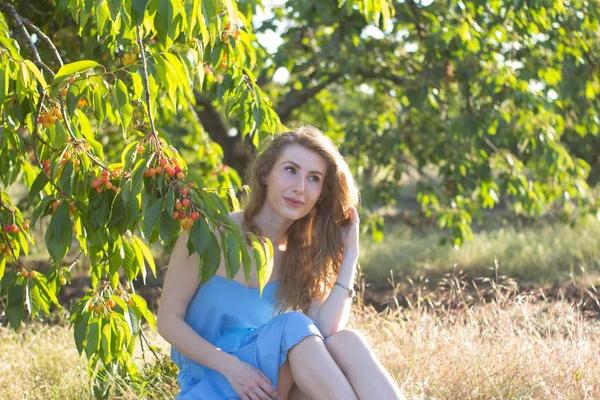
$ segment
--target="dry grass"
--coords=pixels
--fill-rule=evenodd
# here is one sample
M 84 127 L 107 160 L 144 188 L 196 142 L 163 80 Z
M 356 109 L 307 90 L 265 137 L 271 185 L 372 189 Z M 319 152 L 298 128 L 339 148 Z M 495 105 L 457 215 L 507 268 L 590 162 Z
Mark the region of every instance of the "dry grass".
M 600 321 L 584 318 L 581 313 L 565 301 L 532 303 L 527 296 L 472 306 L 468 308 L 450 309 L 442 305 L 437 308 L 423 306 L 406 309 L 395 309 L 379 314 L 369 307 L 356 308 L 350 326 L 363 332 L 382 361 L 399 383 L 409 399 L 600 399 L 600 362 Z M 17 334 L 4 328 L 0 330 L 0 391 L 3 399 L 75 399 L 90 398 L 83 358 L 79 358 L 73 344 L 72 333 L 64 326 L 45 327 L 39 324 L 32 324 Z M 123 387 L 118 398 L 127 399 L 173 397 L 176 387 L 159 380 L 143 394 Z M 153 333 L 149 338 L 166 353 L 168 345 Z M 150 365 L 154 358 L 148 353 L 146 360 Z
M 586 321 L 566 303 L 513 304 L 502 309 L 494 305 L 479 306 L 470 311 L 443 317 L 430 310 L 398 310 L 379 316 L 368 310 L 358 313 L 352 324 L 365 334 L 384 364 L 388 367 L 408 397 L 422 399 L 600 399 L 600 362 L 600 324 L 596 321 Z

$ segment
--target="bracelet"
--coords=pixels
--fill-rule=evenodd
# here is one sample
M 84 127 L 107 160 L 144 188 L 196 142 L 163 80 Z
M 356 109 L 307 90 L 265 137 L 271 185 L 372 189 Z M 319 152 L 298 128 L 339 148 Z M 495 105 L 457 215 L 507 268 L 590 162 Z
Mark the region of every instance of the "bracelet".
M 335 283 L 334 281 L 334 286 L 338 286 L 347 291 L 348 295 L 348 298 L 352 298 L 355 297 L 356 293 L 355 290 L 352 289 L 347 287 L 336 281 Z

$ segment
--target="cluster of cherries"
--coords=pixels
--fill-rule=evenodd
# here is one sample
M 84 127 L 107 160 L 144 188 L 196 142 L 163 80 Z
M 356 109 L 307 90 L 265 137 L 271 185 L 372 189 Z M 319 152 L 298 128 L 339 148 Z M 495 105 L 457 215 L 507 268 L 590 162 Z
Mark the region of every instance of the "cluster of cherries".
M 58 107 L 54 107 L 51 111 L 47 111 L 38 117 L 38 122 L 46 129 L 54 125 L 58 119 L 62 120 L 62 116 Z
M 0 258 L 7 257 L 11 255 L 11 251 L 9 246 L 8 246 L 4 243 L 0 243 Z M 16 241 L 12 241 L 11 244 L 11 245 L 13 248 L 17 245 Z
M 100 300 L 94 303 L 95 302 L 90 302 L 88 306 L 88 310 L 93 310 L 97 313 L 102 313 L 103 309 L 104 309 L 109 312 L 116 306 L 116 302 L 112 299 L 108 299 L 106 302 Z
M 185 174 L 183 173 L 182 169 L 179 165 L 178 159 L 174 156 L 170 161 L 165 158 L 160 158 L 158 166 L 148 168 L 145 172 L 146 177 L 154 178 L 159 175 L 164 171 L 168 176 L 175 176 L 176 178 L 181 180 L 185 178 Z
M 3 226 L 2 230 L 7 234 L 17 234 L 21 232 L 21 229 L 25 230 L 29 229 L 30 222 L 27 218 L 20 229 L 16 224 L 10 224 Z M 10 248 L 5 242 L 0 242 L 0 257 L 7 257 L 11 255 L 11 246 L 13 249 L 17 246 L 17 242 L 7 237 L 10 243 Z
M 180 188 L 181 199 L 178 198 L 174 206 L 173 218 L 179 221 L 181 227 L 185 230 L 189 230 L 192 228 L 194 221 L 200 217 L 200 213 L 196 211 L 191 211 L 190 207 L 191 201 L 188 199 L 189 191 L 188 187 L 192 187 L 194 186 L 193 182 L 188 182 L 186 187 Z M 175 156 L 169 160 L 165 158 L 160 158 L 158 166 L 149 168 L 145 171 L 144 175 L 149 178 L 155 179 L 157 175 L 159 175 L 163 172 L 168 176 L 181 180 L 185 179 L 185 174 L 182 169 L 177 158 Z
M 191 211 L 190 206 L 190 201 L 187 197 L 188 193 L 188 189 L 184 187 L 181 190 L 182 200 L 177 200 L 174 206 L 175 211 L 173 211 L 173 218 L 177 220 L 178 219 L 181 227 L 185 230 L 190 230 L 192 227 L 194 222 L 200 217 L 200 213 L 196 211 Z
M 6 233 L 13 233 L 17 234 L 20 232 L 20 228 L 15 224 L 8 224 L 10 225 L 5 225 L 2 230 Z M 22 227 L 25 231 L 29 229 L 30 222 L 27 218 L 23 223 Z
M 25 278 L 36 279 L 38 274 L 38 272 L 34 270 L 29 271 L 26 269 L 22 269 L 20 272 L 21 276 L 22 276 Z
M 91 183 L 92 188 L 96 189 L 97 193 L 101 193 L 104 189 L 109 190 L 113 190 L 116 194 L 120 189 L 118 186 L 114 185 L 110 182 L 110 177 L 111 173 L 107 170 L 103 170 L 100 177 Z M 117 176 L 118 172 L 113 170 L 113 176 Z

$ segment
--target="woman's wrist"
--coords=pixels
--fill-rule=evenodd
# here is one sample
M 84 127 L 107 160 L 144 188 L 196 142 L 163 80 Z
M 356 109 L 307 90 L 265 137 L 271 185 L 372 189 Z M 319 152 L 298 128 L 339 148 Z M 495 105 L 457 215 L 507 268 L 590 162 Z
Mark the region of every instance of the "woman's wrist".
M 233 355 L 223 351 L 222 354 L 223 359 L 220 364 L 220 368 L 217 369 L 217 371 L 226 377 L 238 366 L 241 361 L 237 357 Z

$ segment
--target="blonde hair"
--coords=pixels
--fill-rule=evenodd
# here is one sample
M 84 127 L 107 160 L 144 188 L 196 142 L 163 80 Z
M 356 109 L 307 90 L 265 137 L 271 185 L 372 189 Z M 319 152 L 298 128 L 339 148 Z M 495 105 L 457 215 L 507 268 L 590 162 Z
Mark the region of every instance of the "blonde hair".
M 341 228 L 349 222 L 347 215 L 349 208 L 358 204 L 359 200 L 358 188 L 347 164 L 332 141 L 315 127 L 305 125 L 294 130 L 271 137 L 247 168 L 246 180 L 250 190 L 244 205 L 244 218 L 242 229 L 261 235 L 260 229 L 252 221 L 262 208 L 267 196 L 267 187 L 260 183 L 269 173 L 287 146 L 294 144 L 302 146 L 320 155 L 326 163 L 327 169 L 319 201 L 307 215 L 295 221 L 287 231 L 287 247 L 281 259 L 280 282 L 277 293 L 280 310 L 306 310 L 311 301 L 316 298 L 323 299 L 333 285 L 341 265 L 343 246 Z

